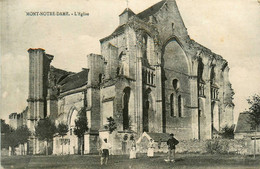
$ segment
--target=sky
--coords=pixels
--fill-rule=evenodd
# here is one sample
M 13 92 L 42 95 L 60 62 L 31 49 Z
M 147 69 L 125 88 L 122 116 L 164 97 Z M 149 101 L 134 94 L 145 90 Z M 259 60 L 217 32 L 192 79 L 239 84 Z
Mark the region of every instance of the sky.
M 54 59 L 51 64 L 58 68 L 77 72 L 86 66 L 86 55 L 90 53 L 95 53 L 100 54 L 100 39 L 112 33 L 119 23 L 119 15 L 127 6 L 126 0 L 41 0 L 34 1 L 30 0 L 0 0 L 1 26 L 1 32 L 0 61 L 1 65 L 0 118 L 7 119 L 9 114 L 15 112 L 21 113 L 27 105 L 26 100 L 28 96 L 28 83 L 29 63 L 27 49 L 32 48 L 44 48 L 48 54 L 54 55 Z M 186 27 L 191 38 L 210 49 L 215 53 L 222 55 L 229 63 L 230 71 L 229 76 L 235 93 L 234 98 L 235 109 L 234 111 L 236 120 L 239 113 L 248 109 L 248 105 L 246 99 L 255 94 L 260 92 L 260 3 L 254 0 L 176 0 Z M 62 12 L 67 11 L 71 13 L 76 12 L 82 12 L 89 13 L 89 16 L 26 16 L 26 12 L 43 12 L 45 11 L 49 12 L 56 11 Z M 137 14 L 160 0 L 129 0 L 128 6 Z

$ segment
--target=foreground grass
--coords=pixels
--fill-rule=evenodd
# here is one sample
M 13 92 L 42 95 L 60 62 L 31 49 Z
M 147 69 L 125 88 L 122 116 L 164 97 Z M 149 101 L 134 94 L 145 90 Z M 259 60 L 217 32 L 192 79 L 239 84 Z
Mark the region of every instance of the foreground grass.
M 254 157 L 235 155 L 211 155 L 189 154 L 177 154 L 175 163 L 168 163 L 164 161 L 166 154 L 158 154 L 153 158 L 148 158 L 143 154 L 138 154 L 138 158 L 129 160 L 128 156 L 124 155 L 111 156 L 108 166 L 100 167 L 100 157 L 96 155 L 86 155 L 82 156 L 78 155 L 51 156 L 24 156 L 2 157 L 1 164 L 4 169 L 13 168 L 18 169 L 22 168 L 37 169 L 72 169 L 85 168 L 89 169 L 100 168 L 123 169 L 153 169 L 166 168 L 164 169 L 173 168 L 242 168 L 260 168 L 260 155 L 255 159 L 252 158 Z

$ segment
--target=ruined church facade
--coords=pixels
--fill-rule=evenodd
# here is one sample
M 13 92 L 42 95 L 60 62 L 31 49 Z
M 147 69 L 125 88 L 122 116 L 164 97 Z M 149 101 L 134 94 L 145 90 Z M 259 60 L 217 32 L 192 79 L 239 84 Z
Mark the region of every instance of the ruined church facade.
M 33 131 L 38 120 L 50 116 L 56 124 L 63 123 L 69 125 L 69 132 L 63 138 L 56 136 L 53 141 L 53 154 L 61 154 L 61 145 L 63 144 L 63 154 L 77 154 L 79 149 L 78 139 L 74 134 L 75 120 L 84 109 L 88 121 L 89 131 L 84 134 L 84 153 L 96 152 L 98 138 L 108 137 L 113 146 L 113 152 L 118 153 L 122 152 L 127 141 L 132 136 L 139 138 L 143 132 L 162 133 L 174 133 L 178 139 L 212 139 L 226 125 L 232 126 L 233 122 L 233 91 L 228 77 L 229 69 L 227 61 L 210 50 L 191 39 L 181 17 L 175 0 L 164 0 L 136 15 L 130 8 L 125 9 L 119 17 L 119 25 L 112 34 L 100 40 L 101 48 L 101 55 L 89 54 L 86 61 L 86 67 L 77 73 L 65 71 L 51 66 L 51 62 L 54 56 L 45 53 L 44 49 L 28 49 L 30 59 L 29 74 L 28 119 L 27 125 Z M 113 117 L 118 128 L 111 135 L 107 130 L 107 117 Z M 39 140 L 32 138 L 30 149 L 35 155 L 41 151 Z

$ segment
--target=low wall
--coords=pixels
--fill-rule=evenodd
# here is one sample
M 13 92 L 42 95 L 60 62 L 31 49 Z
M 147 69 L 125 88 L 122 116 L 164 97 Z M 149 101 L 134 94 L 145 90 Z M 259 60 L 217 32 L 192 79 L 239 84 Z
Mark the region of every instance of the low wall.
M 248 150 L 250 149 L 248 145 L 249 145 L 250 140 L 240 139 L 242 140 L 226 139 L 215 139 L 213 140 L 184 140 L 179 143 L 176 149 L 176 152 L 181 153 L 226 153 L 245 154 L 250 154 Z
M 1 151 L 1 156 L 8 156 L 9 154 L 9 150 L 6 148 L 2 148 Z
M 238 140 L 230 139 L 232 140 L 224 139 L 215 139 L 213 140 L 180 140 L 178 145 L 176 147 L 176 152 L 179 153 L 201 153 L 199 154 L 208 153 L 221 153 L 246 154 L 253 154 L 253 148 L 252 150 L 253 140 L 249 139 L 242 139 Z M 165 153 L 169 150 L 168 149 L 166 142 L 162 142 L 159 150 L 158 145 L 159 144 L 155 142 L 155 152 L 161 152 Z M 146 153 L 147 151 L 147 142 L 142 142 L 136 146 L 139 153 Z M 260 154 L 260 152 L 257 153 Z

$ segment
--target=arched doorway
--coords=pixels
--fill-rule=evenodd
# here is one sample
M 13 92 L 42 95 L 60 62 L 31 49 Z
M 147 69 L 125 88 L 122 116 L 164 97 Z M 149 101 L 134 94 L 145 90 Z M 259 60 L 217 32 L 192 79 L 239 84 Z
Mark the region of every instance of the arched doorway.
M 74 135 L 75 123 L 75 121 L 78 117 L 78 111 L 75 109 L 74 109 L 71 114 L 69 121 L 69 136 L 70 140 L 69 145 L 69 154 L 77 154 L 78 152 L 78 139 L 76 135 Z

